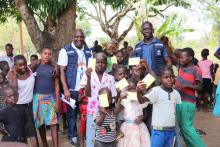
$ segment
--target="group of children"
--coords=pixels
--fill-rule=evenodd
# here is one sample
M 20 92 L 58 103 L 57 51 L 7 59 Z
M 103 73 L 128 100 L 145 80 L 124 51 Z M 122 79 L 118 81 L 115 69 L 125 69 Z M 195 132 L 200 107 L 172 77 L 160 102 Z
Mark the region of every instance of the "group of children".
M 80 84 L 81 88 L 79 92 L 78 102 L 80 105 L 80 132 L 81 144 L 85 147 L 85 139 L 87 147 L 150 147 L 172 147 L 176 145 L 175 143 L 179 136 L 176 132 L 176 127 L 179 126 L 186 146 L 202 147 L 206 146 L 197 133 L 194 127 L 194 116 L 196 109 L 196 91 L 202 90 L 202 74 L 198 66 L 193 65 L 194 55 L 194 51 L 190 48 L 185 48 L 180 50 L 172 55 L 174 66 L 173 68 L 169 66 L 165 65 L 160 69 L 160 77 L 156 77 L 153 71 L 150 69 L 145 61 L 141 60 L 139 64 L 128 66 L 128 59 L 132 53 L 125 54 L 121 51 L 115 51 L 110 48 L 105 53 L 101 52 L 94 54 L 96 60 L 95 69 L 88 68 L 82 78 Z M 52 57 L 51 49 L 45 47 L 41 52 L 41 60 L 37 60 L 28 66 L 26 60 L 23 56 L 15 57 L 15 67 L 8 73 L 8 78 L 24 81 L 28 79 L 25 75 L 35 75 L 35 82 L 30 82 L 29 89 L 33 83 L 33 88 L 28 90 L 33 92 L 31 104 L 33 108 L 33 118 L 35 126 L 39 131 L 43 146 L 48 147 L 46 136 L 45 125 L 49 125 L 51 129 L 52 141 L 54 147 L 58 146 L 58 135 L 56 126 L 58 123 L 58 115 L 61 103 L 59 98 L 60 94 L 59 80 L 56 65 L 51 61 Z M 17 86 L 9 86 L 13 81 L 8 82 L 6 76 L 9 70 L 6 63 L 0 63 L 1 67 L 0 78 L 0 113 L 1 131 L 3 135 L 2 141 L 8 141 L 27 142 L 26 130 L 28 117 L 24 109 L 16 105 L 19 97 L 19 90 L 24 91 L 28 89 L 19 89 L 19 84 Z M 153 85 L 147 85 L 142 81 L 147 74 L 151 74 L 156 80 Z M 151 115 L 144 110 L 153 104 L 152 121 L 149 128 L 146 121 Z M 108 106 L 104 107 L 100 105 L 101 94 L 107 96 L 108 102 Z M 115 85 L 122 80 L 126 80 L 128 84 L 122 90 Z M 110 61 L 112 56 L 116 56 L 118 65 Z M 133 98 L 129 98 L 130 93 L 137 94 Z M 177 70 L 176 75 L 173 69 Z

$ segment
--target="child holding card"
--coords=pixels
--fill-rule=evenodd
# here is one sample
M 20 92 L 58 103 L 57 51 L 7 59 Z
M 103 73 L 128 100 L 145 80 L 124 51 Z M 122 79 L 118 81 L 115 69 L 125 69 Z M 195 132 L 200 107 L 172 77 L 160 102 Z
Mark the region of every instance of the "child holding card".
M 96 130 L 96 134 L 95 147 L 116 147 L 116 117 L 117 117 L 113 109 L 111 91 L 107 88 L 101 88 L 99 92 L 99 97 L 100 107 L 95 121 L 96 121 L 97 126 Z
M 134 146 L 141 147 L 150 147 L 150 139 L 148 130 L 146 126 L 143 122 L 143 108 L 147 107 L 148 103 L 142 104 L 140 104 L 137 100 L 137 93 L 135 92 L 137 81 L 133 79 L 129 79 L 128 81 L 129 85 L 126 89 L 126 90 L 121 92 L 121 95 L 116 106 L 116 112 L 121 112 L 119 111 L 124 110 L 124 117 L 125 121 L 121 126 L 120 130 L 124 133 L 124 137 L 119 140 L 118 143 L 118 147 L 136 147 Z
M 146 83 L 142 81 L 139 82 L 137 87 L 138 99 L 140 103 L 143 103 L 147 101 L 151 101 L 149 102 L 153 104 L 152 125 L 151 140 L 151 144 L 152 143 L 151 147 L 168 147 L 173 146 L 175 139 L 174 140 L 176 134 L 175 132 L 176 108 L 176 104 L 180 104 L 181 102 L 181 98 L 179 93 L 177 90 L 173 89 L 173 87 L 175 80 L 175 76 L 174 76 L 172 68 L 168 66 L 165 66 L 161 68 L 160 77 L 161 85 L 153 88 L 146 94 L 142 96 L 144 88 L 145 90 L 146 88 Z

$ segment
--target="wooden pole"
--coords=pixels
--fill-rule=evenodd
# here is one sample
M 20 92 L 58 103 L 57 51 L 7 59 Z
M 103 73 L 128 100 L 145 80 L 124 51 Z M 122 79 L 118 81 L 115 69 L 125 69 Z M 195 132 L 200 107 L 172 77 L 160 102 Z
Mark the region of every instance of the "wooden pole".
M 22 23 L 23 22 L 19 23 L 19 30 L 20 44 L 20 52 L 23 56 L 25 52 L 23 42 L 23 32 L 22 27 Z

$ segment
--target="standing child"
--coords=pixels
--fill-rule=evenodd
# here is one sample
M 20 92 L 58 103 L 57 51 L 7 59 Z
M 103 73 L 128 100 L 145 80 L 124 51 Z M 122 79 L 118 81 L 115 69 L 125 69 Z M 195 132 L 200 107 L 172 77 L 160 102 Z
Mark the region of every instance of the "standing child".
M 86 133 L 86 119 L 87 109 L 88 99 L 85 94 L 85 86 L 87 85 L 82 85 L 82 87 L 79 91 L 79 98 L 78 98 L 80 113 L 80 133 L 81 143 L 79 143 L 83 146 L 81 147 L 85 147 L 85 141 L 86 137 L 85 139 Z
M 181 103 L 181 99 L 180 95 L 177 90 L 173 89 L 173 86 L 175 82 L 175 76 L 174 76 L 172 68 L 168 66 L 164 66 L 161 70 L 160 75 L 160 79 L 161 85 L 153 88 L 146 94 L 143 97 L 141 94 L 146 85 L 141 81 L 139 82 L 137 87 L 138 97 L 139 102 L 144 103 L 142 102 L 149 101 L 153 104 L 152 122 L 151 141 L 152 144 L 151 147 L 170 147 L 174 145 L 175 132 L 176 112 L 176 104 L 180 104 Z
M 178 71 L 178 75 L 176 81 L 176 87 L 180 93 L 182 101 L 182 104 L 177 106 L 177 119 L 179 123 L 181 131 L 183 135 L 184 140 L 187 146 L 200 147 L 204 147 L 205 145 L 201 138 L 200 138 L 193 125 L 194 125 L 194 117 L 196 109 L 196 100 L 195 91 L 197 90 L 201 90 L 202 88 L 202 79 L 201 72 L 197 66 L 193 65 L 192 61 L 194 57 L 194 52 L 192 48 L 183 48 L 180 54 L 180 66 Z
M 35 71 L 36 73 L 35 83 L 34 87 L 33 106 L 33 110 L 35 126 L 39 129 L 39 132 L 42 140 L 43 146 L 47 147 L 48 146 L 46 138 L 45 124 L 50 126 L 52 139 L 53 147 L 58 147 L 58 137 L 56 124 L 58 124 L 57 112 L 59 108 L 59 84 L 58 77 L 54 77 L 54 68 L 50 63 L 50 62 L 52 58 L 52 52 L 50 48 L 43 48 L 41 51 L 41 62 L 37 67 Z
M 95 147 L 116 147 L 116 117 L 117 117 L 113 109 L 111 91 L 107 88 L 103 88 L 99 90 L 99 95 L 103 94 L 107 94 L 108 99 L 109 107 L 99 107 L 99 110 L 95 121 L 96 121 L 97 128 L 96 129 L 96 134 Z
M 87 114 L 86 131 L 87 129 L 86 136 L 86 143 L 87 147 L 94 147 L 95 135 L 96 125 L 94 121 L 94 118 L 96 118 L 96 115 L 98 111 L 99 104 L 98 97 L 98 93 L 100 89 L 104 87 L 108 87 L 111 91 L 112 95 L 112 97 L 116 97 L 117 96 L 117 92 L 115 86 L 115 82 L 114 77 L 110 75 L 106 72 L 107 58 L 105 54 L 103 53 L 97 53 L 96 55 L 95 53 L 96 62 L 96 66 L 94 71 L 90 68 L 89 67 L 86 71 L 86 75 L 83 75 L 81 82 L 83 81 L 86 82 L 86 86 L 85 91 L 87 98 L 88 96 Z
M 205 105 L 210 106 L 211 106 L 212 102 L 212 94 L 213 88 L 212 81 L 214 76 L 213 71 L 213 62 L 207 58 L 209 54 L 209 50 L 207 49 L 203 49 L 201 53 L 202 59 L 203 60 L 200 60 L 198 64 L 200 68 L 202 73 L 203 83 L 203 88 L 201 92 L 200 98 L 204 101 Z
M 26 142 L 25 135 L 25 128 L 26 118 L 24 109 L 19 109 L 16 104 L 18 99 L 18 93 L 13 87 L 9 86 L 8 86 L 4 88 L 3 93 L 4 99 L 7 106 L 4 109 L 0 110 L 0 122 L 4 124 L 4 130 L 0 130 L 3 135 L 3 136 L 1 141 L 6 142 L 21 142 L 25 143 Z
M 143 122 L 143 108 L 147 107 L 148 103 L 142 104 L 141 105 L 138 101 L 132 100 L 130 100 L 126 99 L 126 93 L 129 92 L 135 92 L 137 81 L 133 79 L 129 79 L 128 82 L 129 86 L 127 88 L 124 92 L 122 92 L 117 104 L 116 109 L 116 113 L 122 111 L 120 110 L 124 110 L 124 124 L 123 122 L 120 129 L 122 133 L 123 131 L 124 137 L 119 140 L 117 146 L 120 147 L 150 147 L 150 139 L 148 130 L 146 126 Z

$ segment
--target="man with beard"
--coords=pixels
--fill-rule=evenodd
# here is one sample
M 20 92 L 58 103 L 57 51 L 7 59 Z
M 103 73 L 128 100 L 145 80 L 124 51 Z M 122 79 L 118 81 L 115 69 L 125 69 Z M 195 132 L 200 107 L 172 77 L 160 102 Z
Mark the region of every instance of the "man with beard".
M 162 43 L 156 38 L 153 36 L 154 30 L 152 23 L 148 21 L 144 21 L 142 25 L 142 33 L 144 37 L 144 40 L 140 42 L 135 46 L 134 55 L 136 57 L 140 57 L 140 58 L 145 60 L 149 66 L 155 73 L 158 76 L 160 76 L 160 67 L 166 64 L 171 66 L 171 61 L 169 57 L 166 49 Z
M 75 99 L 77 103 L 78 95 L 78 92 L 80 88 L 80 81 L 82 77 L 86 70 L 86 66 L 88 62 L 88 60 L 92 55 L 90 49 L 86 46 L 84 32 L 83 34 L 83 30 L 79 29 L 76 29 L 74 33 L 73 42 L 67 45 L 62 49 L 60 51 L 58 59 L 58 64 L 60 67 L 60 76 L 62 87 L 63 87 L 64 97 L 68 100 L 71 98 Z M 74 109 L 72 109 L 69 105 L 67 112 L 68 135 L 68 139 L 69 139 L 71 144 L 75 146 L 78 145 L 77 136 L 77 125 L 76 127 L 77 121 L 77 113 L 78 107 Z M 78 106 L 77 104 L 75 105 Z

